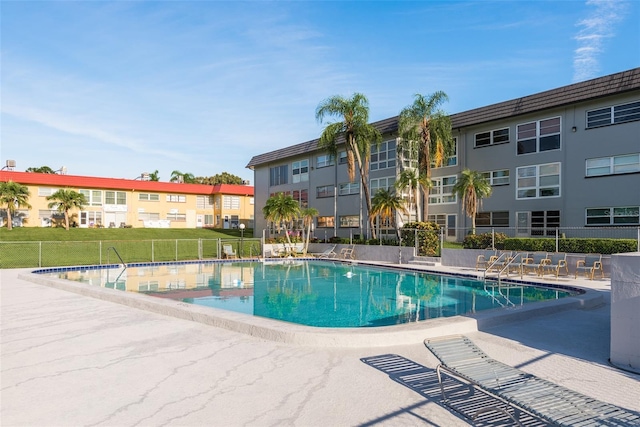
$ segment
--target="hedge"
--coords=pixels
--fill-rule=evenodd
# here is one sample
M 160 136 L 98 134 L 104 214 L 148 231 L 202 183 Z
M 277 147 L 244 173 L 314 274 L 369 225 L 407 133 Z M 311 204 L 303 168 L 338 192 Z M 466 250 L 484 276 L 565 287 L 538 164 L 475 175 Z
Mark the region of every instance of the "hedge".
M 558 251 L 570 253 L 589 253 L 608 254 L 634 252 L 637 251 L 637 241 L 633 239 L 584 238 L 563 238 L 558 240 Z M 556 252 L 556 238 L 509 238 L 502 233 L 495 233 L 495 249 L 518 251 L 532 251 Z M 469 249 L 480 249 L 491 248 L 492 233 L 484 233 L 475 235 L 467 235 L 464 240 L 463 247 Z
M 404 224 L 401 230 L 401 236 L 404 246 L 412 246 L 416 247 L 415 242 L 416 235 L 417 233 L 418 240 L 417 251 L 420 256 L 439 256 L 440 243 L 439 232 L 440 228 L 438 224 L 433 222 L 409 222 Z

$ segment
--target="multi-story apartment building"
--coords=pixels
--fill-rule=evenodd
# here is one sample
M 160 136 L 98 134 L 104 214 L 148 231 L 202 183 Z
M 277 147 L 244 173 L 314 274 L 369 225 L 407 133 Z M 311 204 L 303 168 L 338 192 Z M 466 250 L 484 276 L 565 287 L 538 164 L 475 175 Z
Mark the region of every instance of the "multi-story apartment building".
M 447 227 L 447 238 L 460 240 L 472 224 L 452 190 L 460 171 L 466 168 L 483 172 L 493 187 L 493 194 L 484 200 L 476 221 L 479 227 L 508 227 L 520 236 L 543 235 L 558 227 L 639 226 L 640 220 L 640 67 L 631 70 L 451 115 L 456 151 L 445 166 L 432 169 L 433 186 L 428 195 L 428 219 Z M 256 230 L 266 229 L 268 225 L 260 211 L 270 195 L 280 192 L 291 194 L 302 204 L 318 209 L 315 233 L 317 237 L 331 236 L 368 235 L 365 206 L 358 181 L 349 183 L 344 150 L 335 160 L 317 147 L 320 140 L 316 139 L 253 157 L 247 167 L 254 170 L 256 198 Z M 392 187 L 402 169 L 416 166 L 398 151 L 398 117 L 372 123 L 383 135 L 383 142 L 371 151 L 369 184 L 372 197 L 377 189 Z M 398 219 L 407 221 L 408 217 L 402 214 Z
M 30 193 L 28 201 L 32 208 L 20 208 L 12 222 L 17 226 L 36 227 L 50 226 L 60 221 L 62 215 L 54 209 L 48 208 L 51 201 L 46 198 L 61 188 L 74 190 L 84 195 L 87 203 L 82 210 L 69 213 L 73 216 L 72 220 L 78 227 L 119 227 L 123 226 L 157 228 L 236 228 L 242 223 L 249 228 L 253 227 L 254 204 L 254 187 L 247 185 L 224 184 L 212 186 L 208 185 L 147 181 L 81 176 L 6 171 L 0 171 L 0 182 L 14 181 L 26 186 Z M 6 223 L 6 207 L 0 207 L 0 222 Z

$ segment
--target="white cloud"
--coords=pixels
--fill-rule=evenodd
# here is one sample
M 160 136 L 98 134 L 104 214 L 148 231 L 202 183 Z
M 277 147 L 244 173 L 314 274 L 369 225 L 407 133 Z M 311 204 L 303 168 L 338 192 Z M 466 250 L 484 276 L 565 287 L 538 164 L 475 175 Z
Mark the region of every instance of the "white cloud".
M 580 29 L 578 33 L 575 37 L 578 46 L 575 50 L 573 63 L 574 71 L 573 81 L 577 82 L 586 80 L 596 77 L 600 71 L 599 56 L 604 50 L 605 39 L 614 37 L 616 24 L 623 20 L 627 7 L 626 2 L 618 0 L 587 0 L 586 5 L 594 9 L 591 9 L 588 17 L 579 21 L 577 25 Z

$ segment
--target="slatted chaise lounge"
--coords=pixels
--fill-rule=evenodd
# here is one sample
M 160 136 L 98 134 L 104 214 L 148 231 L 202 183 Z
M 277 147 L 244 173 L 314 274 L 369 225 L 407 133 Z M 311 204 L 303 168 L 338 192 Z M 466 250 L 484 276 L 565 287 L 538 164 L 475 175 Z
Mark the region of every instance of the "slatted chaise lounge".
M 505 403 L 514 411 L 514 415 L 496 406 L 479 408 L 471 419 L 485 412 L 498 411 L 510 417 L 517 425 L 521 425 L 518 419 L 518 411 L 524 412 L 554 425 L 565 426 L 640 426 L 640 415 L 607 403 L 602 402 L 497 361 L 489 357 L 468 338 L 460 335 L 424 340 L 425 346 L 441 361 L 436 369 L 444 404 L 448 404 L 442 380 L 442 370 L 451 376 L 466 381 L 476 389 Z

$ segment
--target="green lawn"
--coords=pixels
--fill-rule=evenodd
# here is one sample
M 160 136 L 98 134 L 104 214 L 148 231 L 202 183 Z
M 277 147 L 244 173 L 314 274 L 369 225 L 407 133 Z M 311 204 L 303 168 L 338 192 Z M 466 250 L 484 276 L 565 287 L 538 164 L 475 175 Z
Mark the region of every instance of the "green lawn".
M 67 231 L 63 228 L 26 228 L 20 227 L 9 231 L 5 228 L 0 229 L 0 268 L 40 267 L 118 263 L 118 254 L 125 263 L 171 261 L 216 258 L 220 258 L 219 247 L 220 239 L 232 245 L 237 253 L 252 257 L 261 252 L 260 240 L 252 238 L 252 230 L 245 230 L 242 244 L 240 230 L 182 229 L 86 229 L 74 228 Z
M 139 228 L 108 228 L 96 229 L 72 228 L 68 231 L 63 228 L 39 228 L 17 227 L 10 231 L 3 227 L 0 231 L 0 241 L 11 242 L 42 241 L 108 241 L 178 239 L 204 239 L 237 238 L 241 236 L 240 230 L 234 229 L 225 230 L 221 229 L 161 229 Z M 244 238 L 252 238 L 252 229 L 245 229 Z

